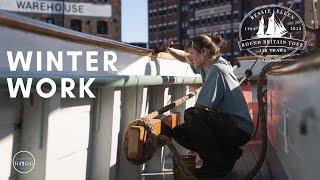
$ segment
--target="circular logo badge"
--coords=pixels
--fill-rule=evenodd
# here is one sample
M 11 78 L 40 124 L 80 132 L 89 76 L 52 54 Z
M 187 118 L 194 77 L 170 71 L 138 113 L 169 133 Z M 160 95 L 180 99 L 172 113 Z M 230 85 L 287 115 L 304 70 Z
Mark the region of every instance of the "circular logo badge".
M 28 172 L 32 171 L 35 166 L 35 159 L 33 155 L 29 152 L 27 151 L 20 151 L 14 155 L 13 160 L 13 166 L 16 171 L 20 173 L 30 173 Z
M 261 58 L 268 59 L 282 59 L 293 55 L 305 49 L 306 43 L 305 39 L 306 31 L 304 23 L 300 16 L 295 12 L 289 8 L 277 5 L 266 5 L 254 9 L 247 14 L 242 21 L 240 25 L 239 35 L 240 41 L 238 42 L 240 50 L 246 50 L 253 55 Z

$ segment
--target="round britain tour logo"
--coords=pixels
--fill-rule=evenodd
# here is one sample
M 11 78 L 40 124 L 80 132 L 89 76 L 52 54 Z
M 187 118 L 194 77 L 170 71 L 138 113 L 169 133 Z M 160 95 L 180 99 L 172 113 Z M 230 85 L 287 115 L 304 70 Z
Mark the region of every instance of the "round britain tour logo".
M 272 60 L 273 59 L 282 59 L 293 55 L 298 53 L 304 49 L 306 45 L 305 37 L 306 35 L 306 31 L 304 23 L 300 16 L 295 12 L 289 8 L 277 5 L 266 5 L 254 9 L 247 14 L 242 21 L 240 25 L 239 35 L 240 39 L 238 43 L 241 51 L 246 50 L 253 55 L 260 58 Z
M 16 171 L 20 173 L 28 173 L 32 171 L 35 166 L 35 159 L 34 157 L 30 152 L 26 151 L 20 151 L 14 155 L 13 160 L 13 166 Z

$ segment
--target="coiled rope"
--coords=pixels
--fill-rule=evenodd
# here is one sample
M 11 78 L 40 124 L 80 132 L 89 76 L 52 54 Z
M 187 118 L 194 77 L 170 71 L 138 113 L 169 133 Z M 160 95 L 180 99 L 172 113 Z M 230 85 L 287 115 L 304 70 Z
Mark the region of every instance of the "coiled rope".
M 156 135 L 152 133 L 154 127 L 149 120 L 155 118 L 159 115 L 175 107 L 180 105 L 189 99 L 196 95 L 197 91 L 196 89 L 195 91 L 191 92 L 187 95 L 175 101 L 164 107 L 145 116 L 146 117 L 136 119 L 128 124 L 125 135 L 124 146 L 124 151 L 127 156 L 128 152 L 128 145 L 129 131 L 130 127 L 135 126 L 140 126 L 144 127 L 147 133 L 146 140 L 142 148 L 142 156 L 138 159 L 131 160 L 127 157 L 128 161 L 136 165 L 140 165 L 146 162 L 152 158 L 157 149 L 165 145 L 167 145 L 172 155 L 172 156 L 178 167 L 185 175 L 188 180 L 195 180 L 197 179 L 189 170 L 182 161 L 181 157 L 176 148 L 172 140 L 169 138 L 163 135 L 156 136 Z

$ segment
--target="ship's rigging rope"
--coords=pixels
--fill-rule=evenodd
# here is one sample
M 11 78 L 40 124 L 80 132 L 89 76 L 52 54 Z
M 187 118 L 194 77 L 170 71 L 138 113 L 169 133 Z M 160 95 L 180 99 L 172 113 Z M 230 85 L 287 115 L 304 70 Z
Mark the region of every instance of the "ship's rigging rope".
M 257 87 L 258 109 L 258 122 L 260 121 L 262 133 L 262 149 L 257 162 L 251 171 L 246 175 L 245 180 L 251 180 L 256 174 L 261 167 L 265 159 L 267 151 L 268 138 L 267 135 L 267 117 L 265 109 L 265 104 L 263 99 L 264 95 L 263 85 L 266 78 L 266 74 L 271 71 L 271 70 L 276 68 L 280 68 L 293 62 L 291 61 L 279 61 L 275 62 L 271 62 L 264 66 L 260 73 L 259 74 L 257 82 Z M 256 127 L 256 132 L 257 130 L 260 127 Z M 251 136 L 254 137 L 254 136 L 255 135 Z

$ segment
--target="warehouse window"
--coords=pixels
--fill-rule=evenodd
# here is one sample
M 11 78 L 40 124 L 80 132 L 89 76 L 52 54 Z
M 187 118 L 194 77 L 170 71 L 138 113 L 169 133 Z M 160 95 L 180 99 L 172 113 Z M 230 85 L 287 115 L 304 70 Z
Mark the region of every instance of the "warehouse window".
M 214 19 L 214 23 L 218 23 L 219 20 L 217 15 L 216 17 L 215 15 Z
M 108 34 L 108 26 L 106 22 L 104 21 L 98 21 L 97 24 L 97 33 L 100 34 Z
M 71 29 L 73 29 L 73 30 L 81 32 L 82 30 L 82 24 L 81 20 L 73 19 L 71 21 Z
M 182 5 L 181 10 L 183 12 L 187 11 L 188 9 L 188 5 L 184 4 L 186 5 Z
M 204 18 L 205 19 L 201 19 L 201 25 L 205 25 L 206 23 L 206 19 Z
M 302 9 L 302 5 L 301 2 L 296 2 L 296 9 L 302 10 L 300 9 Z
M 224 16 L 225 15 L 221 14 L 219 20 L 220 18 L 220 22 L 223 22 L 224 20 Z
M 162 12 L 163 15 L 167 15 L 167 10 L 165 8 Z
M 199 20 L 195 20 L 195 25 L 198 26 L 199 24 Z
M 238 12 L 233 14 L 233 19 L 238 19 L 239 17 L 239 13 Z
M 227 21 L 230 21 L 231 19 L 231 15 L 229 14 L 227 14 Z
M 177 12 L 177 8 L 174 7 L 172 11 L 174 12 L 172 13 L 176 13 Z
M 229 31 L 226 35 L 226 39 L 231 39 L 231 33 Z
M 43 21 L 51 24 L 54 24 L 54 19 L 52 18 L 44 18 Z
M 162 27 L 162 31 L 166 31 L 167 29 L 167 25 L 164 24 Z

